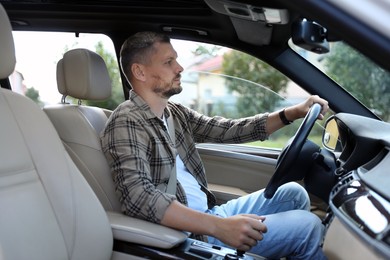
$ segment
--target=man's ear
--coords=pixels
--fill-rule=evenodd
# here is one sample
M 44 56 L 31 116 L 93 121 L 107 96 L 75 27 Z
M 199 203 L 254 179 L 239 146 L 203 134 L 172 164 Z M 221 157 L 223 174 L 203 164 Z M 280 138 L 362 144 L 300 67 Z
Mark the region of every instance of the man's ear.
M 135 78 L 140 81 L 145 81 L 145 79 L 144 66 L 142 64 L 134 63 L 133 65 L 132 63 L 131 70 L 134 77 Z

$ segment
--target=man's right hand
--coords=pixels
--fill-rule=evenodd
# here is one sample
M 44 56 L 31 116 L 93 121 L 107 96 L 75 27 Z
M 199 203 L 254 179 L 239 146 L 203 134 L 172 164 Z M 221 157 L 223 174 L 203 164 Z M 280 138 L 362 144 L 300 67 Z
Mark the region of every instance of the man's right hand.
M 251 214 L 243 214 L 225 218 L 221 218 L 216 224 L 215 234 L 212 235 L 224 243 L 230 246 L 239 250 L 246 251 L 250 250 L 250 248 L 256 245 L 259 241 L 263 239 L 263 233 L 267 233 L 267 226 L 262 222 L 266 219 L 264 217 Z
M 257 244 L 257 242 L 263 239 L 263 233 L 267 233 L 267 227 L 263 222 L 266 218 L 252 214 L 244 214 L 223 218 L 205 213 L 199 212 L 191 209 L 183 205 L 176 201 L 173 201 L 167 209 L 160 224 L 173 228 L 197 234 L 201 234 L 215 237 L 219 240 L 228 245 L 239 250 L 246 251 Z

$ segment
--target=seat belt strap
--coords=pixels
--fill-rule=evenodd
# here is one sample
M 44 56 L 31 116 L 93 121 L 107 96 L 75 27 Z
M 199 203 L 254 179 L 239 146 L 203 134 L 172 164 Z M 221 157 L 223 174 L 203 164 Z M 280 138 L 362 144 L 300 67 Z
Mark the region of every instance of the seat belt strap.
M 176 166 L 176 162 L 171 172 L 169 181 L 167 185 L 167 189 L 166 192 L 173 195 L 176 195 L 177 179 Z M 170 111 L 168 109 L 169 113 L 169 117 L 167 119 L 168 131 L 172 142 L 173 142 L 175 148 L 176 150 L 175 133 L 175 129 L 172 115 Z

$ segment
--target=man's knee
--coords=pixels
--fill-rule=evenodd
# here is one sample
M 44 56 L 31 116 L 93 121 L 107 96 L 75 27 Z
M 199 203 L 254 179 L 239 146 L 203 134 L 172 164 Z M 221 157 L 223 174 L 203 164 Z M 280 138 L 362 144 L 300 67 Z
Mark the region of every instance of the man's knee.
M 293 198 L 294 198 L 296 205 L 296 209 L 310 210 L 310 200 L 309 196 L 307 192 L 302 185 L 299 184 L 295 182 L 289 182 L 279 187 L 277 193 L 281 193 L 282 197 L 287 196 Z

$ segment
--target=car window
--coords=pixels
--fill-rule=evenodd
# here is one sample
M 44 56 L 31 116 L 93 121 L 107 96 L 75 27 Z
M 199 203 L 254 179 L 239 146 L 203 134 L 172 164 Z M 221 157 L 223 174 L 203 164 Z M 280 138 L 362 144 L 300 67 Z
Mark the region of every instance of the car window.
M 49 104 L 59 103 L 61 100 L 61 94 L 57 91 L 56 72 L 56 65 L 66 51 L 77 48 L 85 48 L 98 53 L 105 60 L 113 86 L 112 97 L 108 100 L 100 102 L 83 101 L 83 104 L 95 105 L 109 109 L 114 109 L 118 104 L 124 100 L 117 59 L 115 55 L 114 46 L 110 38 L 102 34 L 84 34 L 49 32 L 37 32 L 15 31 L 13 33 L 15 43 L 16 59 L 17 61 L 15 71 L 10 77 L 10 81 L 12 90 L 27 96 L 32 99 L 42 107 Z M 67 96 L 67 102 L 74 103 L 78 101 Z
M 178 53 L 178 61 L 185 69 L 182 75 L 182 82 L 183 92 L 174 96 L 170 99 L 192 108 L 203 114 L 210 116 L 222 116 L 228 118 L 242 118 L 265 112 L 272 112 L 303 101 L 310 95 L 285 76 L 267 64 L 247 54 L 227 48 L 208 44 L 174 40 L 172 44 Z M 269 140 L 262 142 L 258 141 L 244 145 L 281 149 L 285 146 L 287 141 L 294 135 L 302 120 L 298 120 L 291 125 L 283 128 L 270 136 Z M 318 123 L 311 132 L 310 139 L 321 145 L 322 128 Z
M 178 61 L 185 68 L 182 77 L 183 92 L 171 98 L 172 101 L 179 102 L 208 116 L 222 116 L 228 118 L 238 118 L 250 116 L 260 113 L 274 111 L 300 102 L 306 99 L 309 94 L 282 74 L 268 65 L 253 57 L 241 52 L 220 46 L 180 40 L 173 40 L 172 44 L 178 53 Z M 105 61 L 108 68 L 113 87 L 112 95 L 110 99 L 103 102 L 89 101 L 83 101 L 83 104 L 97 106 L 113 110 L 124 100 L 124 96 L 120 79 L 119 69 L 112 42 L 106 35 L 98 34 L 81 34 L 76 37 L 75 33 L 31 32 L 22 32 L 18 31 L 14 33 L 17 62 L 15 71 L 10 78 L 12 89 L 31 98 L 42 107 L 49 104 L 59 103 L 62 95 L 58 93 L 56 79 L 56 64 L 66 51 L 77 48 L 86 48 L 100 54 Z M 289 126 L 285 127 L 271 135 L 269 139 L 263 142 L 259 141 L 245 144 L 245 146 L 281 149 L 294 134 L 302 121 L 298 120 Z M 318 123 L 310 134 L 310 139 L 321 145 L 322 128 Z M 78 102 L 67 96 L 67 102 L 76 103 Z

